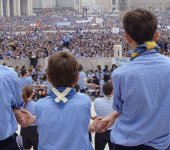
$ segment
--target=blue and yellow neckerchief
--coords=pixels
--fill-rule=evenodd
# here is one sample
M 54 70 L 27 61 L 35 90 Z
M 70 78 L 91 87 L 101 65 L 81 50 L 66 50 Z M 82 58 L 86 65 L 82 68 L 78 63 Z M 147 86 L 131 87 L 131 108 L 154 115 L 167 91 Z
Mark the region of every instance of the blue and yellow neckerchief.
M 136 48 L 132 53 L 130 59 L 131 62 L 133 60 L 140 55 L 142 53 L 146 51 L 148 51 L 152 49 L 155 49 L 158 53 L 159 48 L 157 44 L 153 41 L 147 41 L 149 42 L 145 42 L 145 44 L 142 44 L 137 47 Z

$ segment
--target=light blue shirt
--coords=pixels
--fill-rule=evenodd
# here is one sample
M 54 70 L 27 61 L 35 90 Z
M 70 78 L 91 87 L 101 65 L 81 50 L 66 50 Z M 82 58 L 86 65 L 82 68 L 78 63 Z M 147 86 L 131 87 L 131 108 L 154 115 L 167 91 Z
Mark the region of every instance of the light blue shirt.
M 79 79 L 77 84 L 79 84 L 80 88 L 80 90 L 85 89 L 85 74 L 82 70 L 80 73 L 79 71 Z
M 156 50 L 151 50 L 145 52 L 141 54 L 131 62 L 115 70 L 112 75 L 112 79 L 114 88 L 114 92 L 113 109 L 121 114 L 114 126 L 114 127 L 111 133 L 111 141 L 117 144 L 127 146 L 135 146 L 143 144 L 153 147 L 160 150 L 164 150 L 169 147 L 170 137 L 169 121 L 170 119 L 169 115 L 170 113 L 170 65 L 170 61 L 160 54 L 156 53 Z
M 21 94 L 21 90 L 20 86 L 18 82 L 19 79 L 17 73 L 12 69 L 2 66 L 0 66 L 0 105 L 0 140 L 4 140 L 9 137 L 13 135 L 17 130 L 18 129 L 17 124 L 17 122 L 13 112 L 12 107 L 13 106 L 17 108 L 21 108 L 23 106 L 24 102 L 22 99 Z
M 33 115 L 35 115 L 35 108 L 36 102 L 35 102 L 31 100 L 26 104 L 26 110 L 27 110 Z M 37 124 L 33 124 L 30 126 L 35 126 Z
M 39 137 L 39 142 L 38 149 L 41 150 L 93 150 L 89 140 L 88 129 L 89 124 L 91 115 L 91 100 L 84 94 L 80 93 L 76 93 L 76 91 L 73 87 L 72 90 L 68 93 L 66 97 L 69 101 L 65 104 L 62 102 L 56 103 L 55 101 L 56 95 L 51 91 L 50 90 L 49 96 L 40 100 L 36 103 L 35 109 L 35 113 L 37 120 L 36 119 L 38 129 Z M 56 88 L 60 91 L 58 92 L 63 92 L 65 89 L 65 87 L 59 87 L 61 88 Z
M 31 77 L 22 77 L 19 79 L 19 83 L 21 87 L 21 89 L 22 91 L 24 87 L 27 86 L 31 86 L 32 85 L 32 81 Z
M 97 115 L 97 117 L 101 117 L 104 118 L 108 116 L 114 111 L 112 107 L 113 105 L 113 96 L 112 98 L 108 100 L 107 98 L 103 97 L 104 98 L 99 98 L 95 99 L 94 104 L 94 108 Z M 112 125 L 109 129 L 108 127 L 108 130 L 111 130 L 113 126 Z

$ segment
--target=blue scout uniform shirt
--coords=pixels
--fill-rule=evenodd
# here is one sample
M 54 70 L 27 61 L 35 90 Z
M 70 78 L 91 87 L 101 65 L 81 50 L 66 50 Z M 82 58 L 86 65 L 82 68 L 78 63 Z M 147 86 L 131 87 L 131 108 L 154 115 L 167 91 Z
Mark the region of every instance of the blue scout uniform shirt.
M 80 90 L 85 89 L 85 80 L 84 82 L 85 78 L 85 73 L 81 71 L 80 73 L 79 71 L 79 79 L 77 84 L 80 86 Z
M 39 136 L 39 142 L 38 149 L 41 150 L 93 150 L 89 140 L 88 129 L 89 124 L 91 115 L 91 100 L 84 94 L 80 93 L 76 93 L 76 91 L 73 87 L 72 90 L 68 93 L 66 97 L 69 101 L 65 104 L 62 102 L 56 103 L 55 101 L 56 95 L 51 91 L 49 92 L 49 96 L 38 101 L 35 107 L 35 113 Z M 56 89 L 60 92 L 63 92 L 66 88 L 64 87 L 60 87 Z
M 22 91 L 24 87 L 27 86 L 31 86 L 32 85 L 32 81 L 31 77 L 23 77 L 19 78 L 19 83 L 21 87 L 21 89 Z
M 169 118 L 170 110 L 170 101 L 169 103 L 170 95 L 170 61 L 163 56 L 159 54 L 154 49 L 149 51 L 144 52 L 132 61 L 122 67 L 115 70 L 112 75 L 112 79 L 114 88 L 114 92 L 113 109 L 121 114 L 117 120 L 111 133 L 111 141 L 117 144 L 127 146 L 135 146 L 143 144 L 153 147 L 160 150 L 164 150 L 168 147 L 170 139 L 170 133 L 169 124 L 170 116 Z
M 3 66 L 0 66 L 0 105 L 0 140 L 4 140 L 9 137 L 13 135 L 17 130 L 17 122 L 13 112 L 12 107 L 13 106 L 17 108 L 21 108 L 23 106 L 24 102 L 21 97 L 21 90 L 20 86 L 18 82 L 18 77 L 14 70 Z
M 35 109 L 34 111 L 36 103 L 37 102 L 35 102 L 31 100 L 26 104 L 26 110 L 27 110 L 33 115 L 35 115 Z M 37 124 L 33 124 L 30 126 L 35 126 Z
M 103 118 L 107 117 L 108 116 L 114 111 L 112 107 L 113 105 L 113 98 L 112 96 L 109 100 L 105 97 L 101 98 L 96 98 L 94 102 L 94 108 L 98 118 L 99 117 L 101 116 Z M 114 127 L 112 125 L 110 128 L 107 129 L 110 130 Z

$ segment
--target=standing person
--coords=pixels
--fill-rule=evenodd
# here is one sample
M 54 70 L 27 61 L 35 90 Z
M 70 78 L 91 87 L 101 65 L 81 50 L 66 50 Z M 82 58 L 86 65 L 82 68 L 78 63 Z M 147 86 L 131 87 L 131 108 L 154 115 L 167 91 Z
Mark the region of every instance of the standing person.
M 80 88 L 80 92 L 82 93 L 86 93 L 85 86 L 85 73 L 83 71 L 83 67 L 80 63 L 79 65 L 79 69 L 78 67 L 79 75 L 79 79 L 77 84 L 79 84 Z
M 25 128 L 21 128 L 21 133 L 20 133 L 22 137 L 23 143 L 23 145 L 24 149 L 31 150 L 32 145 L 34 150 L 38 150 L 38 137 L 37 126 L 34 124 L 32 125 Z M 23 90 L 22 97 L 25 103 L 24 108 L 28 111 L 33 115 L 35 114 L 34 109 L 36 102 L 33 101 L 32 98 L 34 94 L 33 88 L 30 86 L 25 86 Z
M 114 112 L 110 115 L 102 120 L 98 125 L 99 132 L 103 132 L 114 123 L 117 118 L 118 118 L 111 132 L 111 138 L 112 142 L 116 143 L 115 150 L 167 150 L 169 146 L 170 136 L 169 122 L 170 118 L 170 104 L 169 100 L 170 96 L 170 60 L 159 54 L 157 45 L 155 43 L 158 37 L 157 27 L 158 23 L 157 18 L 154 14 L 146 10 L 140 9 L 136 9 L 128 12 L 124 17 L 123 22 L 123 26 L 125 30 L 126 34 L 126 38 L 129 43 L 134 50 L 131 56 L 131 62 L 115 70 L 112 75 L 112 78 L 114 90 L 114 97 L 113 104 Z
M 92 132 L 94 125 L 89 125 L 90 120 L 91 116 L 91 100 L 85 94 L 81 93 L 76 93 L 74 86 L 77 82 L 79 73 L 78 72 L 78 63 L 75 57 L 71 53 L 62 51 L 57 53 L 56 53 L 49 58 L 48 63 L 48 71 L 47 73 L 49 82 L 53 85 L 52 89 L 47 97 L 39 100 L 36 104 L 35 109 L 36 121 L 38 129 L 39 136 L 39 140 L 38 149 L 61 150 L 67 149 L 68 150 L 91 150 L 93 149 L 90 143 L 89 138 L 88 132 Z
M 30 59 L 29 57 L 30 61 L 30 65 L 33 65 L 33 67 L 35 70 L 38 62 L 38 57 L 33 53 L 32 52 Z
M 102 118 L 106 117 L 112 113 L 113 111 L 112 107 L 113 103 L 113 87 L 112 83 L 108 82 L 103 85 L 102 89 L 104 93 L 104 97 L 103 98 L 99 98 L 95 99 L 94 104 L 95 111 L 97 115 L 97 117 L 102 117 Z M 104 150 L 105 147 L 108 142 L 109 146 L 109 149 L 112 150 L 113 150 L 114 145 L 111 142 L 110 138 L 110 134 L 112 127 L 108 128 L 106 132 L 102 133 L 97 133 L 96 131 L 95 136 L 95 150 Z
M 32 83 L 32 79 L 29 75 L 28 77 L 29 73 L 28 75 L 28 70 L 26 69 L 22 69 L 21 72 L 21 76 L 23 76 L 19 78 L 19 83 L 21 87 L 21 89 L 22 91 L 25 86 L 29 86 L 30 85 L 31 87 Z
M 7 67 L 3 66 L 0 65 L 0 81 L 1 79 L 0 86 L 0 111 L 0 149 L 3 150 L 19 150 L 19 149 L 16 142 L 16 136 L 17 136 L 16 132 L 18 127 L 17 128 L 17 123 L 16 116 L 17 118 L 17 119 L 21 119 L 20 116 L 21 111 L 18 109 L 21 109 L 23 107 L 24 103 L 21 96 L 21 90 L 20 86 L 18 82 L 18 77 L 15 71 L 14 70 Z M 33 117 L 33 121 L 35 121 L 35 117 Z

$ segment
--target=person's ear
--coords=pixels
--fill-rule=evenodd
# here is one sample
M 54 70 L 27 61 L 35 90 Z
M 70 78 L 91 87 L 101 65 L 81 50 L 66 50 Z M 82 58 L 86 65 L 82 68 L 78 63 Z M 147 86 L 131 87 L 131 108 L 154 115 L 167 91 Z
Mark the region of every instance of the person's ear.
M 126 32 L 125 37 L 129 44 L 131 44 L 132 43 L 132 39 Z
M 157 30 L 154 35 L 153 40 L 154 41 L 156 42 L 159 36 L 159 32 Z
M 52 81 L 50 77 L 48 75 L 47 77 L 47 81 L 48 79 L 49 83 L 52 83 Z
M 79 78 L 79 73 L 78 73 L 75 79 L 75 84 L 78 82 Z

